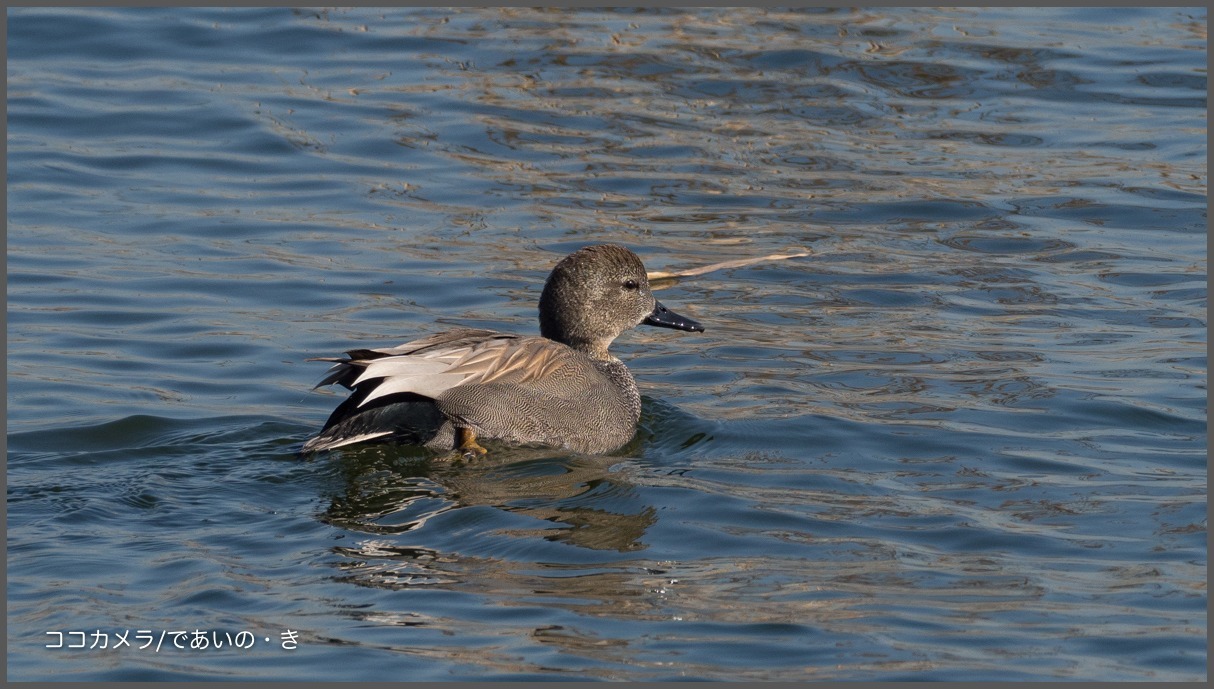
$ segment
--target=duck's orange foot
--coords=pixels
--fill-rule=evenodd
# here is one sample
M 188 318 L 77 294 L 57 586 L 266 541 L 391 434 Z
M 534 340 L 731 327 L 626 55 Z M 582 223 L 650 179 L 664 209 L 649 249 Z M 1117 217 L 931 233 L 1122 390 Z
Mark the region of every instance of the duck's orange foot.
M 476 442 L 475 434 L 472 429 L 460 427 L 456 429 L 456 438 L 457 442 L 456 449 L 467 460 L 473 460 L 482 458 L 489 454 L 487 450 Z

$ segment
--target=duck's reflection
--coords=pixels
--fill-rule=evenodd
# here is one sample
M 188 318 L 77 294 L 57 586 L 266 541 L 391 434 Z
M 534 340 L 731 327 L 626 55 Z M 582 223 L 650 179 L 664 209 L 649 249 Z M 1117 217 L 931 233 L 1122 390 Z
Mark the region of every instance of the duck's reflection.
M 537 540 L 599 551 L 629 552 L 644 549 L 643 534 L 656 521 L 656 510 L 650 505 L 637 505 L 636 492 L 623 471 L 613 470 L 628 459 L 618 456 L 569 455 L 550 450 L 507 449 L 473 461 L 439 459 L 409 449 L 387 446 L 370 446 L 335 458 L 342 473 L 341 493 L 333 496 L 322 520 L 351 532 L 371 536 L 336 551 L 348 560 L 342 568 L 362 583 L 380 586 L 406 586 L 447 581 L 455 573 L 443 565 L 467 559 L 498 559 L 485 550 L 520 556 L 516 550 L 534 548 Z

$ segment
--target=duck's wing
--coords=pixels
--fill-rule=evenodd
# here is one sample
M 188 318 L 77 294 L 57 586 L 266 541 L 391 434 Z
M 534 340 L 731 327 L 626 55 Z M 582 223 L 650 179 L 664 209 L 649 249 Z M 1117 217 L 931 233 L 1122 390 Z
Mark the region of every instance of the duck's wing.
M 322 380 L 315 385 L 314 389 L 336 383 L 352 390 L 366 368 L 376 360 L 392 357 L 415 355 L 423 356 L 437 350 L 463 346 L 470 346 L 479 341 L 496 337 L 515 337 L 490 330 L 460 328 L 421 338 L 391 348 L 357 349 L 345 351 L 345 357 L 319 357 L 307 359 L 309 361 L 335 362 Z
M 541 337 L 524 337 L 485 330 L 462 329 L 438 334 L 391 348 L 349 351 L 346 359 L 326 359 L 337 363 L 319 385 L 338 383 L 352 389 L 369 388 L 359 403 L 359 408 L 386 395 L 409 393 L 432 399 L 459 385 L 495 383 L 520 385 L 545 378 L 569 364 L 576 353 L 566 346 Z

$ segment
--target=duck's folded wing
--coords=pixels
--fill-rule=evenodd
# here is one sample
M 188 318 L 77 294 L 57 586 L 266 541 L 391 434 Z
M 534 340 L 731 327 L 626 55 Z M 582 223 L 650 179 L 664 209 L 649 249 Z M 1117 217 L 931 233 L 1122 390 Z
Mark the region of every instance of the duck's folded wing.
M 433 351 L 468 346 L 482 339 L 497 337 L 515 337 L 494 331 L 462 328 L 447 331 L 415 340 L 393 347 L 388 348 L 348 350 L 345 357 L 315 357 L 307 361 L 323 361 L 335 363 L 321 380 L 315 385 L 314 389 L 333 384 L 339 384 L 352 390 L 360 379 L 366 379 L 361 375 L 371 363 L 385 358 L 418 355 L 424 356 Z
M 435 399 L 455 386 L 488 383 L 521 385 L 548 377 L 568 364 L 577 354 L 564 345 L 539 337 L 522 337 L 489 331 L 466 329 L 439 334 L 392 348 L 372 350 L 352 350 L 346 359 L 328 359 L 337 362 L 321 384 L 337 382 L 352 389 L 371 388 L 359 403 L 360 407 L 387 395 L 409 393 Z

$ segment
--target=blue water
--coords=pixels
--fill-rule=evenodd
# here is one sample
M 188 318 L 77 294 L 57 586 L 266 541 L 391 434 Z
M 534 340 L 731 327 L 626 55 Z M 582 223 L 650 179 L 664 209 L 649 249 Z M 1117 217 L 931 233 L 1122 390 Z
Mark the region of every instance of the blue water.
M 1205 680 L 1207 671 L 1206 10 L 1200 9 L 769 10 L 765 9 L 21 9 L 8 9 L 8 679 L 13 680 L 485 680 Z M 343 396 L 310 389 L 326 368 L 306 358 L 402 342 L 455 324 L 536 333 L 535 302 L 547 270 L 568 251 L 605 240 L 629 245 L 656 271 L 804 249 L 813 255 L 686 277 L 657 293 L 666 305 L 706 324 L 703 335 L 653 329 L 628 332 L 614 348 L 639 378 L 645 406 L 637 440 L 612 457 L 498 448 L 481 463 L 442 463 L 415 449 L 371 446 L 305 459 L 295 453 Z

